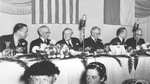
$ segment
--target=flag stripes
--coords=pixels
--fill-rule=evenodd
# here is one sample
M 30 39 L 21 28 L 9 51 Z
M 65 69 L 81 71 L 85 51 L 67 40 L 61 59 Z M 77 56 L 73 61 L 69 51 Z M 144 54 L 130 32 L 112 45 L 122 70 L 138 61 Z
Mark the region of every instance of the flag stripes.
M 55 0 L 55 9 L 56 7 L 55 11 L 56 9 L 55 14 L 55 23 L 59 23 L 59 0 Z
M 63 23 L 66 23 L 66 0 L 63 0 L 63 5 L 62 3 L 63 7 L 63 11 L 62 9 L 63 15 Z
M 78 24 L 79 22 L 79 0 L 32 0 L 32 24 Z
M 44 2 L 42 3 L 47 5 L 43 5 L 43 9 L 45 9 L 44 17 L 45 15 L 46 17 L 43 22 L 43 23 L 47 23 L 46 22 L 48 23 L 48 6 L 47 3 L 49 3 L 45 0 L 43 0 Z
M 44 16 L 43 18 L 44 12 L 43 1 L 45 0 L 40 0 L 40 4 L 39 2 L 40 7 L 39 8 L 40 12 L 40 16 L 39 20 L 40 22 L 38 23 L 42 24 L 43 22 Z
M 76 20 L 75 18 L 77 24 L 79 21 L 79 0 L 76 0 Z
M 69 6 L 70 10 L 70 23 L 74 22 L 73 21 L 73 0 L 70 0 L 70 8 Z
M 51 4 L 51 0 L 48 0 L 48 4 L 47 2 L 48 8 L 48 18 L 47 16 L 48 20 L 48 23 L 52 23 L 52 19 L 50 18 L 52 18 L 52 14 L 51 9 L 52 9 Z
M 32 24 L 35 24 L 36 17 L 35 13 L 35 9 L 36 3 L 35 5 L 35 0 L 32 0 L 32 8 L 31 6 L 32 10 Z

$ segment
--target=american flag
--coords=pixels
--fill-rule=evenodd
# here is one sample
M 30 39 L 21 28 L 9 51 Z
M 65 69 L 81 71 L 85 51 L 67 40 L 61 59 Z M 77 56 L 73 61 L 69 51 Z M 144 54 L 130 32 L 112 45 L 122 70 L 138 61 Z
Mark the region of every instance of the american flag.
M 32 0 L 32 24 L 78 24 L 79 22 L 79 0 Z

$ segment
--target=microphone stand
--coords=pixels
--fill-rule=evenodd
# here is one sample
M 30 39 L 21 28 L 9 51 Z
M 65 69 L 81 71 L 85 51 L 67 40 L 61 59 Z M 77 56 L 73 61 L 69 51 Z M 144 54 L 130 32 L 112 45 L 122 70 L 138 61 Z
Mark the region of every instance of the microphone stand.
M 83 26 L 82 29 L 82 36 L 83 38 L 82 45 L 83 43 L 82 48 L 82 60 L 81 60 L 84 66 L 85 69 L 87 65 L 87 58 L 85 56 L 85 44 L 84 46 L 85 42 L 84 43 L 85 35 L 85 26 Z
M 82 30 L 82 37 L 83 41 L 82 45 L 83 43 L 82 48 L 82 55 L 85 56 L 85 41 L 84 43 L 85 35 L 85 29 L 86 19 L 86 15 L 83 15 L 83 16 L 80 22 L 80 26 Z
M 82 36 L 83 40 L 82 51 L 82 55 L 85 56 L 85 41 L 84 43 L 85 35 L 85 27 L 86 26 L 82 27 Z
M 87 58 L 85 56 L 85 41 L 84 43 L 85 35 L 85 29 L 86 19 L 86 15 L 83 15 L 83 18 L 81 19 L 80 26 L 82 30 L 82 40 L 83 38 L 82 45 L 82 62 L 85 68 L 86 68 L 87 64 Z

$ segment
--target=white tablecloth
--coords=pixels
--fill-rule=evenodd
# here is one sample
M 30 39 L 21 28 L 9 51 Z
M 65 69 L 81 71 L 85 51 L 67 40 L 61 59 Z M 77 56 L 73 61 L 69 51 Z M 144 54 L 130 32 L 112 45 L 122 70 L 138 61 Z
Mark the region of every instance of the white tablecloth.
M 129 73 L 128 64 L 128 58 L 118 57 L 122 65 L 122 68 L 119 64 L 114 58 L 110 57 L 99 57 L 93 58 L 91 57 L 87 59 L 87 61 L 88 63 L 96 61 L 103 63 L 106 67 L 107 71 L 107 79 L 106 84 L 121 84 L 124 80 L 128 79 L 135 78 L 143 79 L 149 82 L 150 82 L 150 57 L 140 57 L 138 61 L 137 69 L 136 70 L 132 69 L 131 73 Z M 72 59 L 68 59 L 62 60 L 56 59 L 52 59 L 52 62 L 56 64 L 59 68 L 60 70 L 60 74 L 57 79 L 55 83 L 53 84 L 80 84 L 80 82 L 81 74 L 82 74 L 84 70 L 84 66 L 82 62 L 80 61 L 83 60 L 78 58 L 74 58 Z M 0 84 L 17 84 L 20 76 L 23 74 L 24 69 L 17 64 L 12 62 L 0 62 Z M 28 62 L 29 67 L 30 66 L 36 61 L 31 61 L 33 62 Z

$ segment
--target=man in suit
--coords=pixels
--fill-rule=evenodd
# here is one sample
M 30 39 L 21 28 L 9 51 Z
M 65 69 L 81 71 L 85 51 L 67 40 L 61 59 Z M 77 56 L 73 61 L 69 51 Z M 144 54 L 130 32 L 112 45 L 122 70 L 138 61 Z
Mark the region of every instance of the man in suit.
M 101 33 L 101 31 L 99 27 L 95 26 L 91 29 L 91 36 L 85 39 L 84 38 L 84 43 L 85 51 L 87 48 L 91 48 L 89 52 L 93 53 L 95 51 L 99 51 L 99 50 L 104 48 L 104 47 L 103 43 L 101 39 L 99 39 L 99 37 Z
M 117 30 L 116 35 L 117 37 L 111 40 L 110 45 L 116 45 L 120 44 L 121 45 L 125 45 L 125 41 L 124 41 L 126 37 L 127 33 L 127 31 L 125 27 L 121 27 Z
M 57 42 L 56 45 L 58 44 L 63 45 L 61 44 L 66 44 L 68 46 L 72 49 L 76 51 L 79 51 L 80 47 L 81 49 L 81 44 L 78 38 L 72 37 L 73 32 L 72 29 L 69 28 L 65 28 L 63 32 L 63 39 Z
M 133 37 L 126 40 L 128 41 L 126 41 L 127 47 L 133 47 L 131 48 L 136 49 L 136 46 L 139 45 L 140 46 L 145 43 L 145 41 L 142 37 L 143 34 L 142 29 L 138 28 L 140 29 L 138 29 L 134 32 L 133 33 Z
M 49 39 L 48 39 L 50 34 L 50 30 L 49 27 L 48 27 L 44 25 L 40 27 L 39 27 L 37 31 L 37 32 L 39 36 L 40 37 L 36 39 L 31 42 L 30 47 L 30 53 L 33 53 L 32 50 L 34 46 L 39 46 L 40 48 L 41 44 L 41 43 L 45 43 L 45 44 L 49 45 L 51 40 Z
M 13 29 L 13 34 L 8 35 L 4 35 L 0 37 L 0 52 L 4 52 L 3 51 L 6 47 L 6 42 L 10 43 L 9 46 L 10 49 L 13 49 L 17 51 L 15 52 L 27 53 L 27 41 L 24 39 L 27 37 L 28 33 L 28 29 L 27 25 L 22 23 L 18 23 L 18 25 L 17 23 Z

